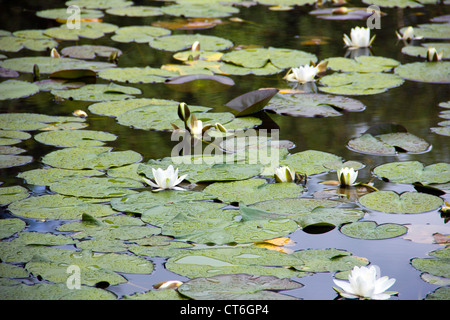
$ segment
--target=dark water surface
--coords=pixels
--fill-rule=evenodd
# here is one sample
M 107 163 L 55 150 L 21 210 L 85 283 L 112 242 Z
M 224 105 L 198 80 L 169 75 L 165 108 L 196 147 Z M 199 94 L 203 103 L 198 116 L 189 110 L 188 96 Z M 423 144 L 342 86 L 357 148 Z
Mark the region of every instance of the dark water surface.
M 403 160 L 417 160 L 427 165 L 439 162 L 450 162 L 450 137 L 436 134 L 429 130 L 442 120 L 438 115 L 442 108 L 438 107 L 438 103 L 450 100 L 449 85 L 407 81 L 402 85 L 380 94 L 354 97 L 367 105 L 363 112 L 346 113 L 340 117 L 318 118 L 289 117 L 271 114 L 271 118 L 281 127 L 280 138 L 291 140 L 296 146 L 290 153 L 311 149 L 333 153 L 347 160 L 355 160 L 363 163 L 367 166 L 360 171 L 358 180 L 369 181 L 373 167 L 384 163 Z M 322 20 L 306 14 L 313 8 L 308 6 L 285 12 L 271 11 L 265 6 L 258 5 L 248 8 L 240 7 L 240 13 L 233 15 L 249 22 L 239 24 L 228 22 L 207 30 L 183 31 L 173 31 L 173 34 L 198 33 L 220 36 L 230 40 L 236 45 L 255 45 L 297 49 L 315 53 L 320 61 L 330 57 L 343 57 L 346 53 L 342 39 L 344 33 L 349 33 L 352 27 L 366 25 L 363 20 L 335 21 Z M 398 299 L 407 300 L 421 299 L 438 287 L 421 280 L 419 271 L 410 265 L 410 259 L 416 257 L 426 258 L 428 252 L 438 249 L 443 245 L 415 242 L 401 238 L 381 240 L 368 240 L 352 239 L 334 229 L 326 233 L 310 234 L 300 230 L 291 235 L 291 239 L 297 244 L 289 249 L 326 248 L 344 249 L 367 259 L 373 264 L 380 266 L 382 274 L 398 279 L 391 289 L 399 292 Z M 211 92 L 207 88 L 193 92 L 183 92 L 175 91 L 164 84 L 132 84 L 143 91 L 139 98 L 156 98 L 183 101 L 188 104 L 212 107 L 219 111 L 227 110 L 223 105 L 235 97 L 249 91 L 267 87 L 289 88 L 282 74 L 267 76 L 230 76 L 237 84 L 222 92 Z M 347 149 L 346 144 L 351 138 L 359 135 L 371 126 L 381 122 L 397 122 L 406 127 L 408 131 L 432 143 L 432 150 L 422 154 L 387 157 L 366 155 Z M 87 119 L 88 129 L 105 131 L 118 135 L 118 140 L 107 144 L 116 150 L 133 150 L 143 155 L 143 162 L 169 156 L 173 146 L 169 133 L 137 130 L 117 124 L 114 118 L 90 114 Z M 374 31 L 376 38 L 371 50 L 373 55 L 392 58 L 404 63 L 419 60 L 401 53 L 402 43 L 397 41 L 394 31 L 404 26 L 427 23 L 432 17 L 448 13 L 448 6 L 430 6 L 420 9 L 383 9 L 388 14 L 381 20 L 381 29 Z M 0 29 L 12 31 L 28 29 L 43 29 L 59 25 L 53 21 L 35 17 L 36 10 L 64 7 L 64 1 L 0 1 Z M 174 63 L 171 52 L 163 52 L 151 48 L 146 44 L 125 44 L 112 41 L 109 33 L 101 39 L 93 40 L 86 39 L 76 42 L 66 41 L 61 43 L 57 49 L 78 44 L 94 44 L 115 46 L 125 52 L 119 61 L 119 66 L 156 67 L 168 63 Z M 86 110 L 91 102 L 67 101 L 57 104 L 50 93 L 42 92 L 28 98 L 0 102 L 0 113 L 29 112 L 53 115 L 70 115 L 74 109 Z M 185 279 L 164 269 L 164 258 L 151 259 L 156 263 L 156 270 L 150 275 L 127 275 L 131 283 L 108 288 L 119 296 L 148 290 L 161 280 Z M 333 299 L 337 296 L 333 289 L 333 273 L 323 273 L 297 280 L 306 286 L 285 293 L 304 299 Z M 28 165 L 1 170 L 0 179 L 4 186 L 23 184 L 22 180 L 16 178 L 17 173 L 40 167 L 39 159 L 49 152 L 57 149 L 29 139 L 18 145 L 36 160 Z M 437 210 L 429 213 L 402 215 L 373 212 L 367 212 L 365 219 L 380 223 L 389 222 L 404 224 L 430 225 L 445 226 L 444 220 Z M 174 17 L 162 16 L 146 18 L 124 18 L 105 14 L 104 21 L 122 26 L 133 25 L 149 25 L 156 20 L 170 20 Z M 311 177 L 305 196 L 310 196 L 322 187 L 317 182 L 336 178 L 334 173 Z M 26 221 L 31 223 L 27 230 L 45 232 L 54 230 L 59 222 Z M 413 186 L 382 182 L 375 180 L 375 186 L 383 190 L 414 191 Z M 303 45 L 302 41 L 312 36 L 328 39 L 328 45 Z M 23 50 L 17 53 L 5 53 L 8 57 L 49 55 L 45 53 Z M 41 186 L 27 186 L 35 195 L 50 192 Z M 166 3 L 153 1 L 134 1 L 136 5 L 162 5 Z M 31 80 L 32 75 L 22 74 L 18 79 Z M 10 216 L 5 208 L 0 208 L 4 217 Z M 358 1 L 353 1 L 354 6 L 364 6 Z M 449 202 L 448 193 L 443 199 Z M 105 82 L 98 78 L 98 83 Z

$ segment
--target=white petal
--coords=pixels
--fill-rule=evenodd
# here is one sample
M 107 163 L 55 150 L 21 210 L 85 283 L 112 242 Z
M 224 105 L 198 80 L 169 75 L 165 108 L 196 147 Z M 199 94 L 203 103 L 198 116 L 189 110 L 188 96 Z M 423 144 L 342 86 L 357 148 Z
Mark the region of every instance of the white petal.
M 334 283 L 338 286 L 342 288 L 345 292 L 352 294 L 354 294 L 354 291 L 352 287 L 349 282 L 345 282 L 347 281 L 333 279 Z

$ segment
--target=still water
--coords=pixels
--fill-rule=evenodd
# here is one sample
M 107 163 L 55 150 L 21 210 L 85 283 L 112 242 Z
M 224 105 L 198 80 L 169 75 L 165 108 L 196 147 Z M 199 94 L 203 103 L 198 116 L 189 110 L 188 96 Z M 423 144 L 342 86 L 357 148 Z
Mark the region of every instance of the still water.
M 333 153 L 347 160 L 357 160 L 367 165 L 360 171 L 358 180 L 368 181 L 375 166 L 392 161 L 417 160 L 427 165 L 439 162 L 450 162 L 450 138 L 430 131 L 440 120 L 438 103 L 450 100 L 449 85 L 435 84 L 407 81 L 402 85 L 380 94 L 354 97 L 367 105 L 363 112 L 350 112 L 338 117 L 320 118 L 289 117 L 275 114 L 269 115 L 280 128 L 280 138 L 292 141 L 295 145 L 291 153 L 307 150 L 317 150 Z M 331 57 L 343 57 L 347 54 L 342 39 L 344 33 L 349 33 L 351 28 L 366 25 L 364 20 L 334 21 L 321 20 L 307 14 L 313 7 L 307 6 L 290 11 L 270 11 L 267 6 L 256 5 L 248 8 L 239 7 L 240 13 L 233 15 L 246 21 L 237 25 L 223 18 L 224 23 L 210 29 L 190 31 L 174 30 L 173 34 L 198 33 L 222 37 L 230 40 L 236 45 L 250 45 L 298 49 L 313 53 L 321 60 Z M 353 239 L 342 234 L 336 229 L 315 235 L 299 230 L 290 236 L 295 243 L 293 250 L 312 248 L 334 248 L 347 250 L 358 256 L 364 257 L 381 268 L 381 274 L 398 279 L 391 289 L 399 292 L 398 298 L 392 299 L 411 300 L 421 299 L 438 287 L 420 279 L 421 272 L 410 266 L 410 259 L 416 257 L 425 258 L 430 251 L 442 248 L 442 245 L 416 242 L 400 238 L 381 240 L 365 240 Z M 268 87 L 289 88 L 282 74 L 267 76 L 229 76 L 235 81 L 236 85 L 222 91 L 212 91 L 207 88 L 190 92 L 176 91 L 164 84 L 133 84 L 144 93 L 138 97 L 168 99 L 183 101 L 188 104 L 212 107 L 219 111 L 228 111 L 223 105 L 235 97 L 249 91 Z M 430 151 L 422 154 L 388 157 L 367 155 L 355 152 L 346 147 L 347 141 L 361 134 L 371 126 L 383 122 L 395 122 L 403 125 L 412 133 L 428 141 L 432 146 Z M 117 150 L 133 150 L 141 154 L 144 162 L 169 156 L 174 143 L 170 141 L 170 133 L 136 130 L 117 124 L 114 118 L 90 114 L 87 119 L 88 129 L 105 131 L 118 135 L 118 140 L 107 144 Z M 402 43 L 397 41 L 394 31 L 404 26 L 427 23 L 432 17 L 448 13 L 448 6 L 427 6 L 421 9 L 382 9 L 386 14 L 381 21 L 381 29 L 375 30 L 376 38 L 371 49 L 373 55 L 392 58 L 404 63 L 418 60 L 401 53 Z M 0 1 L 0 29 L 12 31 L 28 29 L 43 29 L 59 25 L 52 20 L 41 19 L 34 16 L 37 10 L 64 7 L 57 1 Z M 96 40 L 65 41 L 60 44 L 59 49 L 71 45 L 92 44 L 113 46 L 122 50 L 124 54 L 119 60 L 119 67 L 144 66 L 158 67 L 163 64 L 173 63 L 172 53 L 152 49 L 146 44 L 128 44 L 113 42 L 108 35 Z M 29 112 L 53 115 L 70 115 L 74 109 L 86 110 L 91 102 L 67 101 L 56 103 L 50 93 L 42 92 L 28 98 L 0 102 L 0 113 Z M 119 296 L 149 290 L 155 283 L 165 280 L 186 279 L 164 269 L 164 258 L 153 259 L 156 265 L 155 271 L 150 275 L 127 275 L 130 283 L 108 288 Z M 323 273 L 297 280 L 306 286 L 285 293 L 304 299 L 333 299 L 337 296 L 332 288 L 333 273 Z M 20 172 L 42 167 L 39 160 L 42 156 L 56 149 L 30 139 L 17 146 L 24 148 L 35 160 L 31 164 L 1 170 L 0 179 L 6 186 L 24 183 L 15 176 Z M 432 212 L 397 216 L 392 214 L 368 212 L 365 219 L 381 223 L 390 222 L 402 224 L 445 226 L 444 221 L 437 210 Z M 149 25 L 156 20 L 171 20 L 171 17 L 127 18 L 105 15 L 103 21 L 121 26 L 134 25 Z M 310 177 L 305 197 L 311 196 L 322 187 L 317 182 L 335 179 L 335 173 Z M 58 226 L 58 222 L 42 222 L 30 220 L 28 231 L 51 232 Z M 413 191 L 413 186 L 390 183 L 381 183 L 375 179 L 375 186 L 384 190 Z M 49 54 L 23 50 L 17 53 L 5 53 L 9 57 L 45 55 Z M 26 186 L 36 195 L 50 192 L 43 186 Z M 159 1 L 134 1 L 135 5 L 149 5 L 160 6 L 167 3 Z M 323 43 L 315 45 L 304 44 L 310 38 L 320 38 Z M 22 74 L 18 79 L 31 81 L 31 74 Z M 3 217 L 11 217 L 5 208 L 1 208 Z M 359 1 L 351 1 L 353 6 L 362 6 Z M 448 194 L 442 198 L 450 202 Z M 98 78 L 97 84 L 105 82 Z

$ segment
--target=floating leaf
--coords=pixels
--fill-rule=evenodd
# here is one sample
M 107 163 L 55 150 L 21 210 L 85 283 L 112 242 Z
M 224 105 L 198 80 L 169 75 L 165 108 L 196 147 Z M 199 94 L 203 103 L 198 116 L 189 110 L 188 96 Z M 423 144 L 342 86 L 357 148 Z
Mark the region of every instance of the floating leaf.
M 68 12 L 67 8 L 57 8 L 55 9 L 51 9 L 41 10 L 36 12 L 36 16 L 48 19 L 61 20 L 65 21 L 69 19 L 73 13 L 69 10 Z M 104 17 L 103 11 L 97 10 L 81 9 L 79 13 L 80 15 L 80 20 L 96 19 Z
M 6 205 L 12 202 L 20 200 L 25 198 L 28 197 L 29 193 L 27 189 L 21 186 L 11 186 L 7 187 L 1 187 L 0 190 L 0 205 Z
M 8 208 L 14 215 L 35 219 L 80 219 L 84 212 L 97 217 L 111 215 L 116 212 L 108 205 L 92 203 L 86 200 L 78 199 L 73 197 L 69 197 L 56 194 L 31 197 L 11 203 Z
M 61 50 L 62 55 L 80 59 L 94 59 L 96 56 L 101 57 L 110 57 L 114 52 L 118 56 L 122 55 L 122 51 L 116 48 L 112 47 L 96 45 L 81 45 L 77 46 L 66 47 Z
M 420 24 L 414 27 L 414 35 L 417 36 L 422 37 L 426 39 L 448 39 L 450 38 L 449 33 L 450 35 L 450 24 L 446 23 L 438 24 L 440 23 L 430 23 L 428 24 Z M 404 30 L 408 27 L 405 27 L 399 30 L 403 34 Z
M 149 17 L 158 16 L 163 14 L 161 10 L 162 9 L 158 7 L 148 6 L 128 6 L 126 7 L 122 7 L 110 8 L 106 10 L 106 13 L 113 15 L 119 16 L 136 17 Z
M 197 34 L 190 35 L 172 35 L 153 39 L 150 43 L 150 46 L 156 49 L 171 51 L 179 51 L 184 50 L 191 47 L 194 42 L 198 41 L 202 50 L 211 51 L 219 51 L 224 50 L 230 48 L 233 44 L 232 42 L 226 39 L 214 36 Z
M 126 26 L 120 28 L 115 31 L 115 35 L 112 36 L 111 39 L 118 42 L 127 43 L 133 42 L 142 43 L 147 43 L 151 41 L 156 37 L 167 36 L 171 34 L 170 30 L 164 28 L 149 26 Z
M 450 271 L 448 267 L 450 260 L 448 253 L 448 247 L 442 249 L 436 250 L 429 253 L 429 255 L 434 256 L 434 258 L 415 258 L 411 259 L 411 265 L 415 268 L 423 272 L 427 272 L 427 273 L 441 277 L 450 278 Z
M 243 116 L 258 112 L 263 109 L 270 100 L 278 91 L 278 89 L 271 88 L 269 89 L 260 89 L 248 92 L 235 98 L 228 102 L 225 106 L 237 111 L 236 116 Z
M 60 147 L 91 147 L 104 145 L 104 142 L 108 141 L 112 141 L 116 140 L 117 136 L 113 134 L 106 132 L 90 130 L 61 130 L 59 131 L 53 131 L 43 132 L 38 134 L 34 136 L 35 140 L 43 144 L 52 145 Z
M 420 162 L 416 161 L 401 161 L 399 162 L 393 162 L 377 166 L 374 170 L 375 175 L 384 180 L 397 183 L 406 183 L 411 184 L 417 182 L 419 182 L 425 185 L 436 183 L 446 183 L 450 181 L 450 164 L 446 163 L 438 163 L 426 166 Z
M 132 5 L 133 3 L 132 1 L 122 0 L 70 0 L 65 3 L 67 6 L 71 6 L 71 5 L 89 9 L 106 9 L 118 7 L 126 7 Z
M 291 198 L 300 196 L 303 190 L 303 187 L 294 183 L 267 183 L 265 179 L 256 178 L 241 181 L 227 182 L 217 182 L 210 185 L 205 188 L 204 192 L 214 195 L 219 199 L 225 203 L 236 202 L 241 202 L 248 205 L 250 204 L 267 200 L 285 198 Z
M 231 6 L 226 6 L 218 4 L 196 3 L 190 3 L 186 4 L 180 4 L 162 7 L 161 11 L 168 15 L 199 18 L 201 17 L 206 18 L 212 18 L 227 17 L 235 13 L 239 13 L 239 9 Z
M 427 295 L 425 298 L 425 300 L 449 300 L 450 298 L 450 287 L 446 286 L 447 287 L 440 287 L 435 290 L 432 292 L 427 294 Z
M 424 6 L 420 3 L 428 3 L 427 0 L 418 1 L 410 0 L 363 0 L 363 2 L 370 5 L 374 5 L 384 7 L 390 7 L 390 8 L 394 7 L 405 8 L 409 7 L 413 8 L 418 7 L 422 7 Z M 434 4 L 434 0 L 432 3 Z
M 342 115 L 342 111 L 351 111 L 349 112 L 362 111 L 365 109 L 365 105 L 357 100 L 345 97 L 331 95 L 310 93 L 303 93 L 301 94 L 278 94 L 269 102 L 265 109 L 280 114 L 292 116 L 317 117 L 336 116 Z
M 35 84 L 23 81 L 17 80 L 8 80 L 0 83 L 0 100 L 5 100 L 23 98 L 33 95 L 39 91 L 39 87 Z
M 96 114 L 113 117 L 116 117 L 128 111 L 149 105 L 167 105 L 178 106 L 179 102 L 171 100 L 157 99 L 149 99 L 144 98 L 140 99 L 130 99 L 114 101 L 102 102 L 91 104 L 89 107 L 89 111 Z M 206 108 L 205 111 L 210 109 L 211 108 Z
M 348 251 L 331 248 L 327 249 L 314 249 L 300 250 L 293 253 L 292 255 L 299 259 L 302 262 L 298 265 L 294 266 L 296 270 L 308 272 L 333 272 L 350 270 L 357 266 L 364 266 L 368 264 L 368 260 L 367 259 L 354 256 Z
M 228 86 L 233 86 L 234 82 L 231 78 L 223 76 L 217 75 L 187 75 L 183 76 L 179 76 L 170 78 L 165 80 L 165 83 L 173 85 L 189 83 L 198 80 L 208 80 L 215 81 Z
M 142 159 L 141 155 L 131 150 L 123 151 L 110 152 L 112 148 L 108 147 L 86 147 L 82 148 L 68 148 L 54 151 L 46 155 L 42 158 L 42 162 L 53 167 L 67 169 L 98 169 L 98 170 L 121 166 L 133 163 L 138 162 Z
M 23 30 L 14 32 L 13 36 L 0 37 L 0 50 L 3 51 L 13 52 L 17 52 L 25 48 L 30 50 L 37 51 L 45 51 L 57 47 L 58 43 L 50 37 L 45 36 L 43 33 L 46 30 Z
M 67 90 L 54 89 L 50 92 L 56 96 L 65 99 L 73 100 L 92 101 L 119 100 L 133 98 L 135 97 L 131 95 L 142 94 L 141 90 L 136 88 L 132 87 L 123 86 L 112 83 L 108 84 L 91 84 L 83 86 L 79 88 Z
M 152 68 L 148 66 L 144 68 L 133 67 L 125 68 L 113 68 L 100 71 L 98 75 L 101 78 L 108 80 L 124 82 L 129 83 L 158 83 L 165 82 L 169 77 L 173 77 L 178 75 L 177 73 L 166 70 L 159 68 Z
M 341 232 L 346 235 L 353 238 L 364 239 L 385 239 L 397 237 L 405 234 L 408 230 L 406 227 L 398 224 L 387 223 L 378 225 L 375 221 L 361 221 L 359 222 L 355 222 L 348 224 L 343 225 L 340 229 Z
M 67 124 L 73 124 L 86 121 L 84 119 L 76 117 L 52 116 L 40 114 L 28 113 L 4 113 L 0 115 L 0 128 L 7 130 L 24 130 L 22 131 L 43 130 L 49 128 L 55 128 L 62 125 Z
M 80 22 L 80 28 L 71 28 L 66 24 L 64 24 L 59 27 L 50 28 L 45 30 L 44 34 L 52 38 L 63 40 L 69 40 L 76 41 L 81 39 L 79 38 L 98 39 L 102 37 L 106 34 L 104 33 L 109 33 L 113 32 L 119 28 L 115 25 L 101 22 Z
M 46 168 L 44 169 L 35 169 L 19 173 L 16 177 L 24 179 L 27 184 L 42 185 L 47 186 L 55 182 L 63 180 L 67 178 L 79 177 L 100 176 L 104 175 L 104 173 L 100 171 L 94 170 L 74 170 L 55 168 Z
M 344 7 L 340 7 L 344 9 L 340 10 L 339 8 L 326 8 L 313 10 L 308 13 L 315 16 L 318 18 L 328 20 L 365 20 L 370 17 L 374 13 L 370 10 L 367 10 L 367 8 L 349 7 L 350 8 Z
M 268 300 L 296 300 L 296 298 L 275 292 L 271 290 L 286 290 L 299 288 L 304 285 L 289 279 L 283 279 L 273 276 L 257 276 L 245 274 L 233 274 L 231 275 L 219 275 L 203 278 L 196 278 L 183 283 L 178 289 L 180 293 L 192 299 L 205 300 L 251 300 L 255 299 Z
M 414 192 L 405 192 L 399 195 L 399 194 L 393 191 L 376 191 L 363 196 L 359 200 L 360 204 L 370 209 L 383 212 L 390 213 L 406 214 L 411 213 L 419 213 L 426 212 L 438 209 L 443 204 L 443 200 L 440 198 L 429 194 Z
M 387 89 L 399 86 L 405 81 L 402 78 L 396 75 L 374 72 L 369 73 L 337 73 L 325 76 L 320 79 L 320 83 L 327 87 L 319 87 L 319 90 L 327 93 L 351 95 L 364 95 L 381 93 L 386 91 Z M 401 66 L 397 68 L 403 67 Z
M 441 62 L 415 62 L 402 65 L 399 66 L 394 70 L 396 74 L 408 80 L 416 81 L 420 82 L 443 83 L 450 83 L 450 62 L 439 61 Z
M 445 59 L 450 59 L 450 44 L 448 43 L 422 43 L 422 46 L 411 46 L 411 45 L 403 47 L 401 51 L 405 54 L 426 59 L 427 57 L 427 52 L 429 48 L 435 48 L 438 53 L 443 55 L 442 58 Z
M 22 220 L 17 218 L 11 218 L 9 219 L 1 219 L 0 222 L 0 239 L 2 239 L 7 238 L 21 231 L 26 227 L 26 223 Z
M 359 56 L 353 59 L 349 58 L 335 57 L 324 60 L 328 62 L 327 67 L 332 70 L 344 72 L 360 72 L 364 73 L 369 72 L 382 72 L 389 71 L 401 63 L 396 60 L 392 59 L 383 57 L 371 56 Z
M 9 155 L 11 154 L 3 155 L 5 154 L 0 154 L 0 168 L 8 168 L 17 166 L 21 166 L 29 163 L 33 161 L 33 157 L 31 156 Z
M 213 18 L 191 18 L 187 19 L 179 18 L 181 19 L 176 19 L 169 21 L 158 21 L 151 24 L 154 26 L 170 29 L 188 30 L 199 29 L 208 29 L 216 26 L 217 25 L 222 23 L 222 20 Z

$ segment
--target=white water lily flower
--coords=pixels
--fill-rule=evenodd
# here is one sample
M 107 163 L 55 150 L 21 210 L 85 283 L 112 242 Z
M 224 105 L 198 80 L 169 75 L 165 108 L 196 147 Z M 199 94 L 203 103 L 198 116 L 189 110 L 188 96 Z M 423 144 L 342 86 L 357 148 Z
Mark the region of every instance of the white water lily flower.
M 319 71 L 319 70 L 318 66 L 315 66 L 305 65 L 298 68 L 291 68 L 291 72 L 286 75 L 285 79 L 289 81 L 305 83 L 308 82 L 313 82 L 315 77 Z
M 340 182 L 341 186 L 351 186 L 355 185 L 358 174 L 359 173 L 352 168 L 345 167 L 337 170 L 337 174 L 339 182 Z
M 165 170 L 160 168 L 156 169 L 152 168 L 153 178 L 154 176 L 155 183 L 149 179 L 143 178 L 146 183 L 155 188 L 157 188 L 155 191 L 163 190 L 168 189 L 181 190 L 185 190 L 181 188 L 175 186 L 182 182 L 187 175 L 184 175 L 178 178 L 178 169 L 175 170 L 172 165 L 168 165 L 170 166 Z
M 353 48 L 361 48 L 370 47 L 375 37 L 370 38 L 370 28 L 358 27 L 351 29 L 350 37 L 348 37 L 345 33 L 343 39 L 346 46 Z
M 275 173 L 274 175 L 276 182 L 291 182 L 295 180 L 295 171 L 291 170 L 290 168 L 286 166 L 282 166 L 275 169 Z
M 432 62 L 436 62 L 441 61 L 443 56 L 443 52 L 438 53 L 434 47 L 429 47 L 427 51 L 427 61 Z
M 366 266 L 359 267 L 355 266 L 348 278 L 349 282 L 333 279 L 334 283 L 344 291 L 334 288 L 343 297 L 352 299 L 356 298 L 363 299 L 388 300 L 392 294 L 396 294 L 396 292 L 385 292 L 397 281 L 393 278 L 390 279 L 386 276 L 379 278 L 379 267 L 375 266 L 365 267 Z
M 404 41 L 411 40 L 416 40 L 421 39 L 424 37 L 414 36 L 414 31 L 413 27 L 409 26 L 404 30 L 403 35 L 401 35 L 396 31 L 397 38 L 400 40 L 406 40 Z

